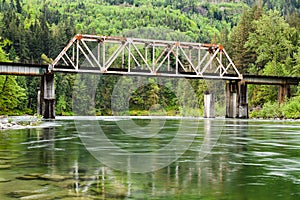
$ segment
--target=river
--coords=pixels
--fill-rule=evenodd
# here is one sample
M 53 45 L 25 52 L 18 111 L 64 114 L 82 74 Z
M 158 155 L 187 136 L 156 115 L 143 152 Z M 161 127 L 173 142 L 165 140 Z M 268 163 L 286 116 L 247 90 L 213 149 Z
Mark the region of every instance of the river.
M 41 126 L 28 129 L 6 130 L 0 132 L 0 199 L 110 199 L 211 199 L 300 199 L 300 121 L 260 120 L 209 119 L 181 118 L 119 118 L 110 117 L 86 118 L 65 118 L 61 117 L 53 121 L 43 121 Z

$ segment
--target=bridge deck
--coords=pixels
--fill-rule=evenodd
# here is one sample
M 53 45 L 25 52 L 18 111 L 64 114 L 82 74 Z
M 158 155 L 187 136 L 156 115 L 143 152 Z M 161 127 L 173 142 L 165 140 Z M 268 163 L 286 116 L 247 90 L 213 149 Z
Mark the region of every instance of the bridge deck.
M 203 76 L 200 76 L 195 73 L 189 72 L 183 72 L 175 73 L 166 71 L 162 71 L 159 73 L 152 73 L 146 70 L 134 70 L 128 71 L 128 69 L 118 69 L 110 68 L 104 72 L 97 69 L 83 67 L 76 71 L 67 68 L 72 68 L 72 66 L 59 66 L 58 64 L 54 70 L 55 73 L 90 73 L 108 75 L 126 75 L 149 76 L 181 78 L 200 79 L 208 79 L 231 80 L 236 80 L 235 74 L 225 74 L 221 78 L 218 74 L 208 73 L 203 73 Z M 0 75 L 13 75 L 36 76 L 41 76 L 48 72 L 48 65 L 32 64 L 14 63 L 0 62 Z M 243 75 L 242 82 L 243 80 L 246 84 L 269 85 L 298 85 L 300 82 L 300 77 L 289 77 L 271 76 L 249 75 Z
M 152 73 L 147 70 L 138 70 L 132 69 L 130 72 L 126 69 L 118 69 L 111 68 L 104 72 L 90 67 L 82 67 L 78 70 L 74 71 L 71 66 L 61 66 L 57 65 L 53 72 L 58 73 L 75 73 L 73 74 L 82 73 L 100 74 L 105 75 L 126 75 L 130 76 L 137 75 L 135 76 L 167 77 L 182 78 L 205 79 L 209 79 L 232 80 L 236 80 L 236 76 L 233 74 L 225 74 L 222 78 L 218 75 L 211 73 L 204 73 L 203 76 L 200 76 L 195 73 L 189 72 L 181 72 L 177 73 L 165 71 L 161 71 L 160 73 Z M 13 75 L 36 76 L 41 76 L 48 72 L 48 65 L 15 63 L 0 62 L 0 75 Z
M 209 79 L 230 80 L 236 80 L 238 79 L 235 74 L 226 74 L 221 77 L 217 74 L 213 73 L 204 73 L 200 76 L 194 72 L 186 72 L 162 71 L 154 73 L 150 71 L 146 70 L 136 69 L 130 69 L 130 72 L 128 69 L 114 68 L 110 68 L 106 71 L 100 71 L 100 70 L 96 68 L 86 67 L 81 67 L 77 70 L 69 69 L 71 67 L 63 66 L 56 66 L 53 70 L 53 72 L 58 73 L 68 73 L 81 74 L 86 73 L 93 74 L 112 75 L 139 76 L 160 77 L 180 78 L 199 79 Z
M 270 76 L 252 75 L 243 75 L 243 82 L 244 80 L 246 84 L 267 85 L 298 85 L 300 81 L 300 77 L 292 77 L 274 76 Z
M 0 62 L 0 75 L 16 75 L 35 76 L 40 76 L 44 75 L 47 71 L 48 66 L 46 65 L 27 64 L 18 63 L 14 63 Z

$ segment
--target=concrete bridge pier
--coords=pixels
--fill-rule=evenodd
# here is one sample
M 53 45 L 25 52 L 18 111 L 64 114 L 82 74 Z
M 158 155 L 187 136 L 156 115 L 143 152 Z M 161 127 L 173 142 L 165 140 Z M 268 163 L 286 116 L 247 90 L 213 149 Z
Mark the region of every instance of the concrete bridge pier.
M 249 118 L 248 103 L 248 96 L 247 83 L 244 81 L 240 81 L 238 82 L 239 96 L 238 103 L 239 108 L 238 113 L 238 118 L 245 118 L 245 119 Z
M 42 115 L 45 119 L 54 119 L 55 117 L 55 98 L 54 79 L 54 74 L 52 73 L 46 73 L 48 74 L 44 74 L 41 79 L 41 85 L 39 93 L 38 102 L 38 114 Z
M 234 118 L 238 117 L 238 82 L 236 81 L 229 81 L 227 82 L 226 83 L 226 118 Z
M 204 118 L 213 118 L 215 117 L 214 108 L 214 97 L 213 93 L 205 92 L 204 95 Z
M 226 84 L 226 118 L 247 118 L 249 117 L 248 108 L 248 96 L 247 85 L 245 81 L 238 81 L 234 80 L 236 81 L 228 81 Z

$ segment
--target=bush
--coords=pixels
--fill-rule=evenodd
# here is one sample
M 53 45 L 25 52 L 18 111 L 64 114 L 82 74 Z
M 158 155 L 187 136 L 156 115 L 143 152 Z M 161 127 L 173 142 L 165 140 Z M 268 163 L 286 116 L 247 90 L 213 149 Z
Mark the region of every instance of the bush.
M 250 113 L 250 117 L 253 118 L 283 118 L 283 116 L 282 107 L 277 103 L 279 102 L 268 102 L 264 104 L 262 109 L 260 110 L 256 110 Z
M 298 96 L 293 98 L 292 98 L 282 105 L 280 105 L 276 102 L 268 102 L 264 104 L 262 109 L 260 110 L 255 110 L 250 113 L 250 117 L 253 118 L 277 118 L 296 119 L 300 119 L 300 96 Z
M 283 114 L 285 118 L 294 119 L 300 119 L 300 97 L 298 96 L 296 97 L 295 97 L 291 99 L 285 104 L 284 105 L 282 111 L 283 109 Z

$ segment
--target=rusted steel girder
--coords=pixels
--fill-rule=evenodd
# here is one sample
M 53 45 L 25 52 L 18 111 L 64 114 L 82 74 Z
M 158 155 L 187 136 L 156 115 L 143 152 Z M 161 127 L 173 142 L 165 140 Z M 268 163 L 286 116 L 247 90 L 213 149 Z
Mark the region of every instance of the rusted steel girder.
M 111 74 L 134 75 L 165 76 L 178 77 L 201 78 L 236 79 L 241 80 L 242 76 L 237 69 L 222 45 L 182 42 L 144 39 L 117 37 L 92 35 L 76 34 L 56 58 L 49 67 L 49 71 L 59 71 L 81 73 L 96 73 Z

